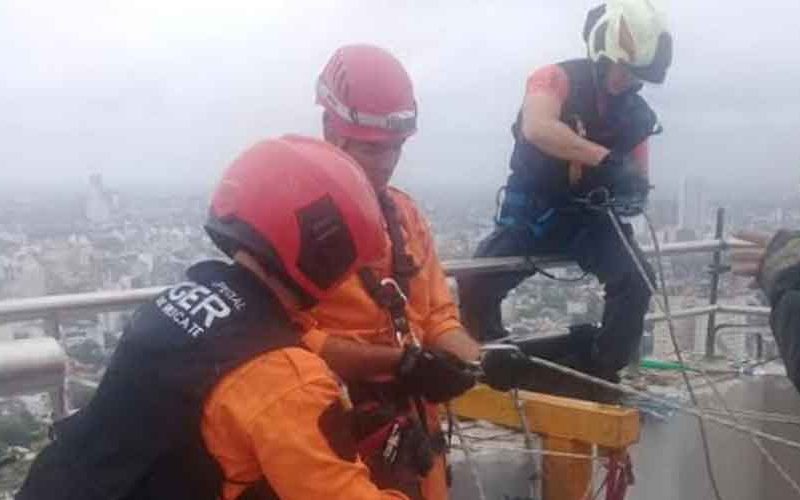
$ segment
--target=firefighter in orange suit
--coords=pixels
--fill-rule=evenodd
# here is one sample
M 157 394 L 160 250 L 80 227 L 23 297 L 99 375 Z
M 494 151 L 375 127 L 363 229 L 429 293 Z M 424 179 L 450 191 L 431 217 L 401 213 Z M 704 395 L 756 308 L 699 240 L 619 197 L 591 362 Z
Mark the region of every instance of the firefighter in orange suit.
M 443 439 L 436 405 L 460 394 L 472 384 L 464 384 L 458 375 L 447 376 L 447 360 L 477 362 L 480 347 L 464 330 L 438 258 L 429 224 L 409 194 L 388 185 L 407 139 L 417 131 L 417 104 L 409 75 L 398 60 L 386 50 L 370 45 L 348 45 L 337 50 L 323 69 L 316 86 L 317 103 L 324 108 L 322 120 L 325 139 L 350 155 L 363 169 L 376 192 L 385 220 L 386 256 L 349 278 L 329 299 L 304 313 L 305 344 L 324 358 L 346 380 L 357 413 L 365 422 L 357 439 L 372 444 L 362 451 L 378 485 L 403 490 L 410 498 L 443 499 L 448 497 Z M 385 459 L 385 439 L 393 424 L 419 419 L 422 428 L 407 439 L 427 451 L 403 463 Z M 421 359 L 426 367 L 413 376 L 406 376 L 407 366 L 418 366 Z

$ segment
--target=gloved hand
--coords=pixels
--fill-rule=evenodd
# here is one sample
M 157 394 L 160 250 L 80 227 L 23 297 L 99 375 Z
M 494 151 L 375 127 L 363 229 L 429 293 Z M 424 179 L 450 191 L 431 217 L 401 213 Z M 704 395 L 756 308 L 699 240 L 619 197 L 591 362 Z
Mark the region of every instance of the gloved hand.
M 579 187 L 580 192 L 588 193 L 599 187 L 608 187 L 610 193 L 616 197 L 637 195 L 646 197 L 650 189 L 649 181 L 637 171 L 629 158 L 625 155 L 616 150 L 612 150 L 597 166 L 587 169 Z
M 625 155 L 615 150 L 611 150 L 598 165 L 585 169 L 580 183 L 577 190 L 581 194 L 586 194 L 600 187 L 605 187 L 610 189 L 623 174 L 625 170 Z
M 433 403 L 442 403 L 450 400 L 462 394 L 474 386 L 476 382 L 476 376 L 473 369 L 466 363 L 448 352 L 436 350 L 424 349 L 414 345 L 410 345 L 405 348 L 397 370 L 397 380 L 401 387 L 410 394 L 422 396 L 426 401 Z
M 613 149 L 623 154 L 627 154 L 650 136 L 661 133 L 662 129 L 656 114 L 638 93 L 627 93 L 610 99 L 607 117 L 609 128 L 615 131 L 617 137 Z
M 533 366 L 525 354 L 520 351 L 509 346 L 509 349 L 492 349 L 485 351 L 482 356 L 481 364 L 483 372 L 483 382 L 498 391 L 507 391 L 515 387 L 519 387 L 520 383 Z
M 612 192 L 616 197 L 625 196 L 642 196 L 646 197 L 649 193 L 651 186 L 648 180 L 639 174 L 634 172 L 630 173 L 627 172 L 617 176 L 611 188 Z

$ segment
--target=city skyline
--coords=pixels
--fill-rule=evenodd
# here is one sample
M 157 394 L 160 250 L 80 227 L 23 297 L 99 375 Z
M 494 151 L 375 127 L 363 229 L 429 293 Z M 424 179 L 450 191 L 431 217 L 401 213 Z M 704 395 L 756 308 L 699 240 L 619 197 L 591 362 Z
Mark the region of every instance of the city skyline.
M 178 188 L 189 183 L 201 188 L 212 185 L 227 162 L 254 140 L 289 132 L 319 135 L 321 110 L 313 103 L 314 81 L 333 49 L 344 43 L 371 42 L 392 50 L 405 63 L 415 82 L 420 110 L 419 134 L 409 141 L 395 180 L 402 185 L 461 189 L 484 188 L 488 197 L 506 181 L 511 143 L 510 126 L 518 110 L 528 75 L 540 65 L 584 55 L 580 31 L 585 13 L 596 1 L 466 3 L 448 0 L 434 4 L 342 1 L 305 9 L 304 2 L 259 2 L 236 0 L 220 5 L 183 1 L 106 4 L 82 0 L 60 6 L 18 1 L 1 7 L 0 29 L 13 43 L 0 44 L 0 53 L 7 67 L 0 98 L 4 111 L 0 124 L 5 146 L 0 152 L 0 184 L 39 187 L 81 184 L 88 173 L 101 171 L 110 185 Z M 755 4 L 741 1 L 713 0 L 702 2 L 673 2 L 668 6 L 677 56 L 664 86 L 649 86 L 643 91 L 664 124 L 664 133 L 651 141 L 651 170 L 657 196 L 672 197 L 682 176 L 698 172 L 711 180 L 714 191 L 753 194 L 793 191 L 800 181 L 794 133 L 800 126 L 796 89 L 800 52 L 787 49 L 800 45 L 800 34 L 788 20 L 800 15 L 800 4 L 771 0 Z M 390 30 L 373 21 L 389 17 L 394 20 Z M 57 30 L 40 19 L 58 18 Z

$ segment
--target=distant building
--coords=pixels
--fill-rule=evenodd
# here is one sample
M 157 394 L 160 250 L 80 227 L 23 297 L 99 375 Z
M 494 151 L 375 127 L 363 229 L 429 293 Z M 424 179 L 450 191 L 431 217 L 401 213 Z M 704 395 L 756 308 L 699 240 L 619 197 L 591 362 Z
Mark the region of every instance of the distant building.
M 675 233 L 674 241 L 679 242 L 686 242 L 693 241 L 698 239 L 698 232 L 696 228 L 680 227 Z
M 101 174 L 95 173 L 90 176 L 89 183 L 89 190 L 86 197 L 85 204 L 85 217 L 91 223 L 100 225 L 109 223 L 116 204 L 116 196 L 105 187 Z
M 678 205 L 675 199 L 658 199 L 652 198 L 648 204 L 648 213 L 655 226 L 659 228 L 670 226 L 674 226 L 678 224 Z
M 37 297 L 46 295 L 48 291 L 47 284 L 47 276 L 44 268 L 32 251 L 25 250 L 14 256 L 11 265 L 6 265 L 5 268 L 6 279 L 0 285 L 0 296 L 15 298 Z
M 708 222 L 707 218 L 708 206 L 708 186 L 703 178 L 696 177 L 684 177 L 681 182 L 679 193 L 678 212 L 678 223 L 680 228 L 701 231 Z

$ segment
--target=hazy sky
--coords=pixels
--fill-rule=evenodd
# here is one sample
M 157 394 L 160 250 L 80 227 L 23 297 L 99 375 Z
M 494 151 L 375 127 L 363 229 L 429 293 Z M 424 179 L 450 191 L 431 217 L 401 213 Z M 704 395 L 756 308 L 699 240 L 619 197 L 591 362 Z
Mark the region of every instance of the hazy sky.
M 0 0 L 0 183 L 83 184 L 91 171 L 103 172 L 109 184 L 211 184 L 228 161 L 256 139 L 287 132 L 318 133 L 320 112 L 313 102 L 314 79 L 332 51 L 342 43 L 372 42 L 390 49 L 404 62 L 415 81 L 420 107 L 420 132 L 409 143 L 396 179 L 402 184 L 474 184 L 493 192 L 505 178 L 510 147 L 509 126 L 519 106 L 527 74 L 536 66 L 584 54 L 580 33 L 586 10 L 597 2 L 582 0 L 301 1 L 103 0 Z M 653 178 L 666 191 L 681 175 L 695 173 L 718 179 L 726 189 L 738 184 L 747 187 L 800 185 L 800 27 L 800 3 L 796 0 L 673 0 L 668 6 L 676 47 L 675 63 L 665 85 L 645 92 L 664 122 L 665 134 L 653 140 Z

